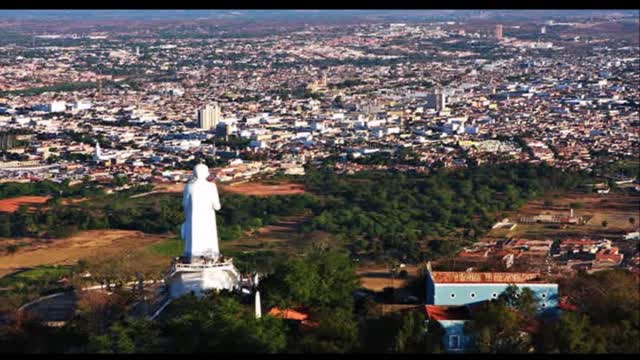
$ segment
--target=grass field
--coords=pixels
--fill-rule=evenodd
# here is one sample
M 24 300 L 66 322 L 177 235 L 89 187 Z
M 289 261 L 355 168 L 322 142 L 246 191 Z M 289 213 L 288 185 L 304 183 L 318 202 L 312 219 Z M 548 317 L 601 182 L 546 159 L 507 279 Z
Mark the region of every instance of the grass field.
M 169 257 L 174 257 L 182 255 L 184 248 L 184 241 L 176 238 L 177 239 L 167 239 L 163 241 L 147 246 L 145 250 L 153 254 Z
M 70 274 L 71 270 L 70 266 L 58 266 L 44 265 L 42 266 L 38 266 L 32 269 L 17 272 L 11 275 L 0 278 L 0 287 L 11 287 L 15 286 L 19 283 L 30 282 L 35 282 L 47 279 L 59 279 L 66 275 Z

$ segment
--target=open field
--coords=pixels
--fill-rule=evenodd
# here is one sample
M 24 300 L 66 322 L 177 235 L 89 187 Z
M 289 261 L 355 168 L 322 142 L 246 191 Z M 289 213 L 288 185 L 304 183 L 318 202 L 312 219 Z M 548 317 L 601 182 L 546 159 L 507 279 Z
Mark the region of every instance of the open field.
M 591 194 L 570 193 L 566 194 L 550 194 L 543 198 L 529 202 L 518 211 L 509 214 L 509 220 L 517 222 L 522 215 L 531 216 L 541 214 L 563 215 L 568 216 L 570 204 L 578 205 L 574 212 L 575 216 L 585 216 L 591 219 L 584 225 L 536 224 L 520 224 L 512 231 L 501 229 L 495 229 L 489 232 L 488 238 L 512 237 L 533 239 L 552 238 L 578 238 L 583 237 L 615 239 L 635 229 L 640 221 L 640 195 L 628 195 L 615 193 L 605 194 Z M 553 202 L 551 206 L 544 206 L 545 200 Z M 633 226 L 629 221 L 629 217 L 634 219 Z M 603 221 L 608 222 L 606 227 L 602 226 Z
M 178 193 L 182 193 L 184 188 L 185 184 L 180 182 L 181 183 L 165 183 L 155 184 L 154 189 L 153 187 L 153 192 L 161 192 Z
M 400 279 L 396 274 L 396 277 L 392 279 L 391 273 L 386 265 L 382 264 L 369 264 L 365 265 L 359 266 L 356 272 L 360 279 L 362 287 L 373 291 L 380 292 L 386 287 L 392 287 L 397 289 L 405 287 L 409 282 L 418 276 L 419 266 L 417 265 L 406 265 L 406 267 L 402 269 L 407 271 L 409 275 L 407 279 Z
M 18 269 L 35 267 L 39 265 L 73 264 L 80 259 L 99 257 L 103 258 L 131 252 L 132 251 L 162 241 L 167 236 L 146 234 L 139 231 L 117 230 L 91 230 L 81 232 L 69 238 L 56 240 L 46 243 L 41 243 L 36 247 L 31 246 L 10 255 L 0 256 L 0 276 L 10 273 Z
M 221 242 L 220 246 L 222 253 L 243 253 L 259 251 L 270 251 L 278 253 L 286 253 L 290 255 L 298 255 L 316 241 L 322 241 L 331 242 L 331 238 L 329 234 L 320 231 L 316 231 L 309 234 L 301 233 L 300 226 L 310 218 L 306 215 L 285 217 L 275 224 L 262 227 L 246 234 L 239 239 L 231 241 Z
M 25 205 L 30 206 L 43 204 L 50 198 L 45 196 L 20 196 L 15 198 L 1 199 L 0 202 L 0 212 L 8 212 L 12 213 L 18 210 L 21 205 Z

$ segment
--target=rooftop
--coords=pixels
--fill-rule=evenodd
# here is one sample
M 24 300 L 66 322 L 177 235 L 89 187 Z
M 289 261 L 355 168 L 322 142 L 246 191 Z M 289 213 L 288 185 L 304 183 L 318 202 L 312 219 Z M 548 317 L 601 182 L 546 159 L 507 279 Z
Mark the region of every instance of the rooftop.
M 428 318 L 434 320 L 470 320 L 470 314 L 468 308 L 464 306 L 447 306 L 429 305 L 425 305 L 425 311 Z
M 520 273 L 498 272 L 485 272 L 481 273 L 477 272 L 432 272 L 432 276 L 435 283 L 543 283 L 538 273 Z

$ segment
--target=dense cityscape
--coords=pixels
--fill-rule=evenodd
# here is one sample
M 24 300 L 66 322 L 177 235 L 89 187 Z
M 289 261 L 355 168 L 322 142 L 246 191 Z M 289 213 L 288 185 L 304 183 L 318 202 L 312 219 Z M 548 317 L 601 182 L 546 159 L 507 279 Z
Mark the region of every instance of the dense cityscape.
M 220 17 L 139 21 L 133 19 L 32 19 L 18 11 L 0 11 L 0 323 L 3 351 L 32 352 L 262 352 L 570 352 L 640 352 L 636 339 L 640 332 L 640 205 L 639 116 L 640 92 L 639 17 L 637 11 L 518 11 L 423 11 L 410 16 L 401 11 L 346 12 L 330 21 L 298 11 L 291 21 L 223 10 Z M 185 197 L 197 164 L 206 164 L 220 192 L 221 207 L 215 208 L 221 253 L 232 258 L 241 278 L 233 289 L 176 296 L 166 271 L 196 263 L 180 258 L 186 239 L 179 227 L 189 217 Z M 216 257 L 208 262 L 231 264 Z

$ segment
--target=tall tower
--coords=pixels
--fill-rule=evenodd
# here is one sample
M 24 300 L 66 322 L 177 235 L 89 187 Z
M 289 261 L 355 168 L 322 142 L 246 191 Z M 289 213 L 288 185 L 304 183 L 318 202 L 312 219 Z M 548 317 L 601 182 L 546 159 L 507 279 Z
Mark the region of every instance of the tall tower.
M 220 108 L 218 104 L 214 102 L 213 106 L 209 105 L 202 109 L 198 110 L 198 124 L 201 129 L 209 130 L 210 129 L 215 128 L 220 120 Z
M 498 40 L 502 40 L 503 36 L 503 25 L 499 24 L 498 23 L 495 27 L 495 38 Z

